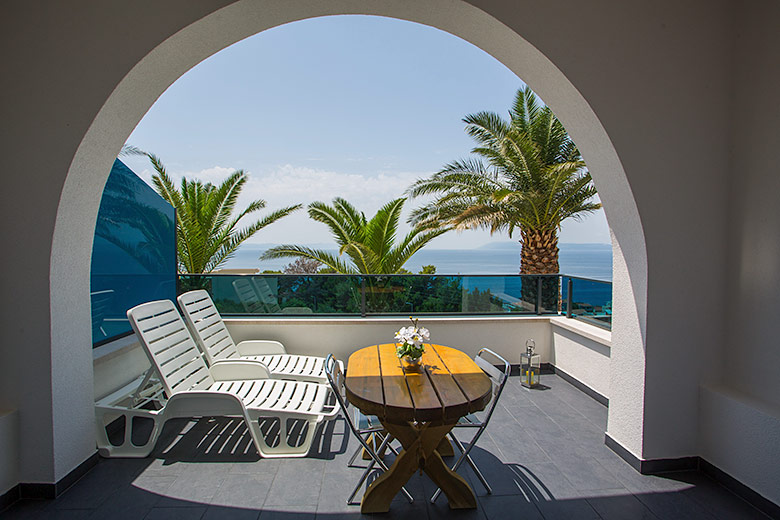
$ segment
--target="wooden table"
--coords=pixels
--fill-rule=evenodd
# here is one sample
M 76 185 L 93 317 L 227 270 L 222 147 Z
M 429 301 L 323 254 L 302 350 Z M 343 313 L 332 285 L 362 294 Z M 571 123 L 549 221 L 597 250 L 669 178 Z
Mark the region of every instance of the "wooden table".
M 386 430 L 401 442 L 404 449 L 391 467 L 370 485 L 361 502 L 361 513 L 377 513 L 389 511 L 391 501 L 418 468 L 424 472 L 445 492 L 451 509 L 476 508 L 476 498 L 469 484 L 442 461 L 440 447 L 449 446 L 446 436 L 461 417 L 485 408 L 491 398 L 491 382 L 481 369 L 464 353 L 450 347 L 426 344 L 420 370 L 403 370 L 401 361 L 396 356 L 394 343 L 365 347 L 350 356 L 345 384 L 347 397 L 351 403 L 367 414 L 377 416 Z

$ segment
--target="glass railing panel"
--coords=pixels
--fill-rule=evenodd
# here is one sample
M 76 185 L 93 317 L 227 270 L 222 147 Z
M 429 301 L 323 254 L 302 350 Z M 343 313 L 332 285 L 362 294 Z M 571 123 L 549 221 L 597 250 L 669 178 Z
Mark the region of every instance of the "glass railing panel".
M 516 314 L 535 314 L 536 290 L 537 286 L 533 277 L 515 276 L 464 276 L 463 281 L 463 313 Z
M 116 159 L 104 189 L 96 223 L 92 253 L 90 289 L 93 347 L 133 332 L 125 313 L 128 309 L 146 301 L 176 298 L 176 248 L 174 208 L 120 161 Z
M 612 308 L 612 286 L 610 282 L 566 276 L 562 276 L 563 281 L 561 293 L 562 297 L 562 312 L 568 316 L 579 319 L 609 329 L 611 328 Z
M 269 287 L 265 289 L 266 301 L 272 302 L 268 310 L 274 313 L 295 314 L 322 314 L 359 315 L 361 311 L 361 277 L 349 275 L 281 275 L 274 277 L 254 277 L 262 296 L 263 290 L 260 284 L 264 281 Z M 279 304 L 274 304 L 275 297 Z
M 334 275 L 328 274 L 294 275 L 273 274 L 265 275 L 210 274 L 206 275 L 180 275 L 179 292 L 197 289 L 207 289 L 223 315 L 263 316 L 279 314 L 302 315 L 314 314 L 347 316 L 366 315 L 465 315 L 549 314 L 568 313 L 570 285 L 572 316 L 609 328 L 611 317 L 611 283 L 560 275 L 510 275 L 504 276 L 482 275 Z
M 197 289 L 204 289 L 209 292 L 219 312 L 224 315 L 271 315 L 276 314 L 299 315 L 320 314 L 359 315 L 361 311 L 361 277 L 348 275 L 244 275 L 209 274 L 205 275 L 179 275 L 179 293 Z
M 446 314 L 463 312 L 463 299 L 462 295 L 463 277 L 457 276 L 417 275 L 369 275 L 364 277 L 365 307 L 366 314 Z

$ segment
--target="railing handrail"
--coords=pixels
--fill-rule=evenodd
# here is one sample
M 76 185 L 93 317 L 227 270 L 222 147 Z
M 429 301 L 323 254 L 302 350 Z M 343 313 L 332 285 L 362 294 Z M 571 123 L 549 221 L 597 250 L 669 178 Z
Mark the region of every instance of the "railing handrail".
M 598 282 L 601 283 L 612 284 L 612 280 L 603 280 L 595 278 L 590 278 L 581 276 L 564 274 L 559 274 L 560 277 L 565 278 L 577 279 L 581 280 Z
M 418 277 L 555 277 L 570 278 L 609 284 L 613 283 L 611 281 L 566 274 L 562 273 L 540 274 L 472 274 L 450 273 L 436 273 L 432 274 L 424 273 L 404 273 L 382 274 L 371 274 L 357 273 L 353 274 L 337 273 L 229 273 L 214 272 L 210 273 L 178 273 L 178 276 L 184 276 L 201 277 L 205 276 L 232 277 L 253 276 L 258 277 L 301 276 L 354 277 L 407 277 L 411 276 Z

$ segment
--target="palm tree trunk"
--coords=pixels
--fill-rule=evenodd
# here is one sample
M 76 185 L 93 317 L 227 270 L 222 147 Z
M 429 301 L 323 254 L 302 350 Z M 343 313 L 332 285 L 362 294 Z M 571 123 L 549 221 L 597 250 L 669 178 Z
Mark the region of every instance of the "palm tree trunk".
M 559 271 L 559 265 L 558 258 L 559 254 L 557 230 L 545 230 L 523 229 L 521 232 L 522 237 L 520 241 L 521 245 L 521 257 L 520 274 L 557 274 Z

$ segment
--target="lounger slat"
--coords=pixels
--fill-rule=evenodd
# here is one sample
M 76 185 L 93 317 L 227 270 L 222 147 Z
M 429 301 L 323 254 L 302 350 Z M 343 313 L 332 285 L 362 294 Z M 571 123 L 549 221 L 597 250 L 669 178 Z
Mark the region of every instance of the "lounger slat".
M 276 403 L 271 406 L 271 409 L 280 409 L 287 408 L 292 399 L 293 395 L 295 394 L 296 390 L 302 388 L 303 385 L 293 384 L 284 384 L 282 391 Z
M 208 415 L 218 413 L 242 417 L 260 454 L 268 457 L 305 456 L 310 448 L 316 423 L 327 417 L 334 417 L 332 412 L 326 412 L 324 405 L 316 409 L 310 405 L 310 397 L 320 385 L 311 383 L 265 378 L 249 380 L 215 381 L 173 303 L 166 300 L 139 305 L 128 311 L 127 315 L 146 353 L 160 377 L 169 400 L 159 416 L 164 424 L 166 413 L 172 417 Z M 281 445 L 268 445 L 257 419 L 265 415 L 281 418 Z M 286 418 L 290 414 L 308 422 L 308 432 L 302 443 L 294 445 L 289 444 Z M 223 432 L 207 432 L 203 442 L 210 443 Z M 234 399 L 224 394 L 232 394 L 244 405 L 236 409 Z M 215 345 L 225 339 L 215 334 Z
M 258 356 L 241 356 L 234 341 L 207 291 L 197 290 L 180 295 L 178 299 L 188 326 L 210 366 L 217 361 L 228 359 L 241 359 L 258 360 L 264 363 L 273 375 L 287 379 L 327 383 L 324 368 L 324 357 L 278 354 Z M 233 282 L 235 290 L 243 295 L 242 302 L 246 306 L 268 304 L 276 298 L 271 288 L 262 280 L 254 280 L 250 278 L 241 278 Z M 260 289 L 254 285 L 264 285 Z M 251 302 L 245 301 L 246 297 L 250 300 L 254 298 Z

